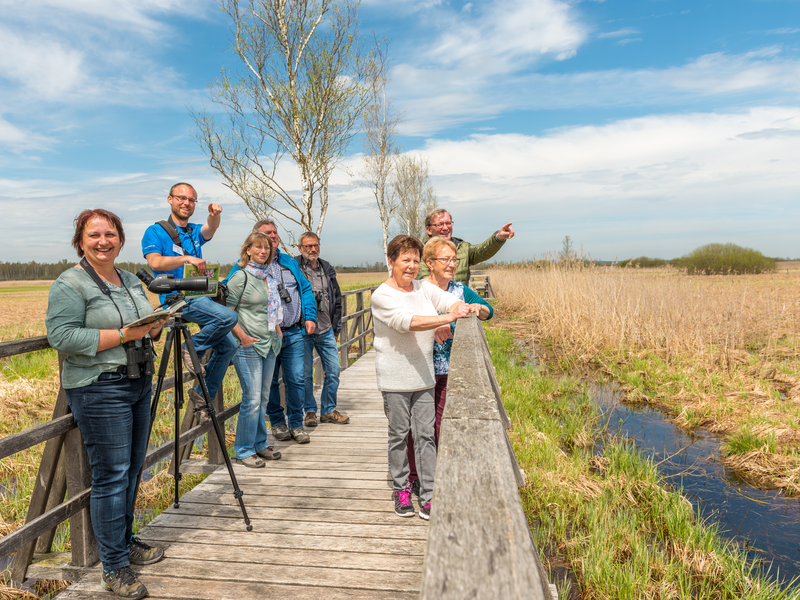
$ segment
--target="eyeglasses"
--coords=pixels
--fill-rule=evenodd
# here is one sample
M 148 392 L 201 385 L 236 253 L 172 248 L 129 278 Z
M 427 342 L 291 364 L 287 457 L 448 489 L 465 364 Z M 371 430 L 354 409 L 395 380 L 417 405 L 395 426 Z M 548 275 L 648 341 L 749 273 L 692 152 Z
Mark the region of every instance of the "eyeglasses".
M 185 203 L 196 204 L 197 200 L 197 198 L 190 198 L 185 196 L 179 195 L 172 195 L 172 197 L 176 199 L 181 203 Z
M 317 244 L 307 244 L 305 245 L 301 245 L 298 247 L 302 248 L 306 248 L 311 249 L 315 248 L 319 249 L 321 245 Z
M 455 223 L 451 221 L 444 221 L 442 222 L 437 223 L 433 223 L 432 222 L 431 227 L 436 229 L 440 229 L 452 226 Z
M 440 262 L 443 266 L 456 265 L 457 263 L 457 258 L 435 258 L 432 260 L 436 260 Z

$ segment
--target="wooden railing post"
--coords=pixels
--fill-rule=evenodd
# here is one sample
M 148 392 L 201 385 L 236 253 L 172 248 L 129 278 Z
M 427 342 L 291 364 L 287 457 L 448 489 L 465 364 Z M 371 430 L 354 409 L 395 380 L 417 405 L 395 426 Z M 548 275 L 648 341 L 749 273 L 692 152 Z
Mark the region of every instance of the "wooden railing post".
M 46 442 L 33 490 L 26 518 L 26 523 L 44 514 L 52 492 L 53 484 L 64 442 L 66 436 L 62 434 Z M 32 560 L 35 548 L 35 543 L 30 543 L 16 552 L 11 577 L 13 581 L 24 582 L 28 567 Z M 53 419 L 66 415 L 70 412 L 65 391 L 60 385 L 53 414 Z M 59 382 L 63 365 L 64 356 L 60 352 L 58 356 L 59 368 Z M 63 500 L 63 493 L 61 498 L 57 503 Z
M 349 329 L 346 317 L 348 313 L 348 296 L 343 296 L 342 309 L 342 330 L 341 328 L 339 343 L 341 347 L 340 350 L 340 365 L 342 370 L 348 369 L 349 363 Z
M 80 430 L 75 428 L 67 432 L 64 444 L 64 450 L 68 459 L 66 465 L 67 491 L 71 499 L 81 492 L 91 487 L 92 479 L 89 459 Z M 72 559 L 73 565 L 81 567 L 89 567 L 98 562 L 99 558 L 98 546 L 94 534 L 91 522 L 90 509 L 88 506 L 70 517 L 70 528 Z
M 208 445 L 208 464 L 220 465 L 225 464 L 223 453 L 227 452 L 226 448 L 221 448 L 213 428 L 207 435 Z M 224 408 L 224 400 L 223 387 L 221 386 L 216 395 L 213 404 L 218 415 Z M 220 422 L 220 426 L 223 431 L 224 436 L 225 426 L 224 422 Z M 185 447 L 191 449 L 191 444 Z
M 357 294 L 356 307 L 357 312 L 364 310 L 364 292 L 361 291 Z M 366 331 L 365 326 L 365 314 L 360 314 L 358 318 L 358 334 L 362 334 Z M 366 353 L 366 340 L 364 335 L 359 340 L 359 355 L 362 355 Z

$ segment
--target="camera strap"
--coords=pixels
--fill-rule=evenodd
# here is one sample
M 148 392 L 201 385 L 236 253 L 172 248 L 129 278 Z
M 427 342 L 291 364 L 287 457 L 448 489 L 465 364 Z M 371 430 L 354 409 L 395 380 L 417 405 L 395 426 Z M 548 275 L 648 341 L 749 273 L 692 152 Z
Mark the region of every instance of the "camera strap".
M 124 328 L 124 322 L 119 308 L 112 296 L 109 288 L 107 282 L 100 277 L 92 266 L 84 256 L 80 262 L 81 268 L 88 273 L 101 290 L 103 294 L 107 296 L 114 306 L 118 313 L 120 318 L 120 329 Z M 126 292 L 132 303 L 137 315 L 137 319 L 141 317 L 135 302 L 125 283 L 120 270 L 114 267 Z
M 182 243 L 178 229 L 173 220 L 171 214 L 167 220 L 158 221 L 156 224 L 162 227 L 177 247 L 180 247 L 185 255 L 195 256 L 194 254 L 186 250 Z
M 248 283 L 248 276 L 247 272 L 243 269 L 240 270 L 244 273 L 245 278 L 245 282 L 241 293 L 233 310 L 236 311 L 246 290 Z

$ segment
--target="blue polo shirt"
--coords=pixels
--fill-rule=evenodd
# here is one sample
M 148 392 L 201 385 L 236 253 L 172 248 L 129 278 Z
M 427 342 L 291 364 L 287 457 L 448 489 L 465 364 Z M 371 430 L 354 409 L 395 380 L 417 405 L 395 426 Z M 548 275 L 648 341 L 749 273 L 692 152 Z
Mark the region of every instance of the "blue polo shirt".
M 145 257 L 152 252 L 166 257 L 183 256 L 183 249 L 175 245 L 172 239 L 162 226 L 156 223 L 147 228 L 142 239 L 142 252 Z M 206 242 L 201 233 L 202 225 L 189 223 L 187 228 L 177 227 L 182 246 L 190 254 L 198 258 L 202 258 L 202 247 Z M 153 271 L 156 275 L 163 274 L 173 274 L 175 278 L 182 278 L 185 274 L 182 266 L 170 271 Z M 162 303 L 164 298 L 160 296 Z

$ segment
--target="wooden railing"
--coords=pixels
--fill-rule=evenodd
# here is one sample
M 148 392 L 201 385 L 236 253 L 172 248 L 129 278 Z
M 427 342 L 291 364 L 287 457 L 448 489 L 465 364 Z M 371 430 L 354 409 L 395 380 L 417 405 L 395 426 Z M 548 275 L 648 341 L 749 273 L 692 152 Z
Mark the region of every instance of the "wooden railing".
M 480 296 L 487 299 L 495 299 L 496 297 L 491 282 L 490 275 L 485 271 L 477 270 L 471 272 L 469 283 L 469 286 Z
M 441 426 L 432 513 L 424 562 L 420 598 L 424 600 L 499 599 L 548 599 L 556 597 L 542 565 L 525 517 L 518 490 L 524 483 L 524 475 L 519 466 L 506 431 L 510 424 L 505 411 L 482 326 L 474 315 L 458 321 L 451 354 L 445 410 Z
M 90 522 L 89 503 L 91 488 L 91 473 L 83 440 L 69 409 L 64 388 L 59 387 L 52 420 L 0 439 L 0 460 L 44 442 L 45 446 L 24 525 L 0 539 L 0 559 L 5 559 L 16 553 L 11 573 L 11 580 L 21 583 L 27 576 L 34 554 L 45 554 L 51 551 L 56 529 L 59 524 L 69 519 L 72 551 L 71 564 L 78 569 L 93 566 L 98 560 L 97 545 Z M 364 308 L 366 291 L 372 293 L 375 287 L 343 292 L 343 324 L 339 346 L 342 369 L 347 369 L 350 359 L 366 353 L 368 336 L 373 333 L 371 309 Z M 181 427 L 180 442 L 180 460 L 182 464 L 188 459 L 194 440 L 213 429 L 210 421 L 199 425 L 192 410 L 187 410 Z M 46 336 L 0 343 L 0 359 L 12 356 L 51 348 Z M 209 435 L 207 469 L 194 464 L 194 472 L 208 472 L 225 463 L 216 436 Z M 145 470 L 172 455 L 175 442 L 168 440 L 147 454 L 144 464 Z M 238 413 L 240 402 L 226 408 L 221 388 L 214 401 L 219 422 L 223 423 Z M 356 312 L 347 315 L 347 297 L 356 295 Z M 174 376 L 164 380 L 163 392 L 174 388 Z M 192 381 L 191 373 L 183 372 L 184 382 Z M 315 376 L 321 381 L 321 369 L 315 367 Z M 64 357 L 59 354 L 59 378 Z M 355 344 L 358 350 L 352 356 L 350 350 Z M 51 572 L 65 572 L 59 567 Z M 191 472 L 184 464 L 182 471 Z

